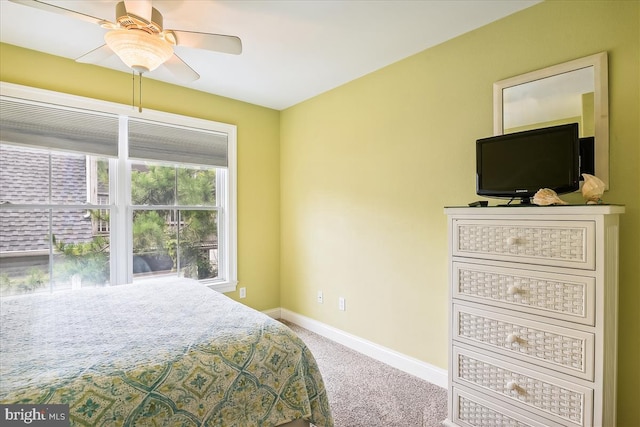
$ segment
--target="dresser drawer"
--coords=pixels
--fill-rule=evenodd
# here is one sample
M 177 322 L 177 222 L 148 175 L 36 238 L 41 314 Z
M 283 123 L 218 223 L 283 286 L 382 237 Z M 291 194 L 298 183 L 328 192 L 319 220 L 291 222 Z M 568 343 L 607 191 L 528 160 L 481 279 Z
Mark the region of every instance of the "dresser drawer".
M 492 351 L 498 350 L 506 355 L 588 380 L 594 380 L 594 336 L 590 333 L 534 321 L 458 304 L 453 305 L 453 339 L 479 346 Z
M 476 396 L 472 392 L 468 392 L 463 388 L 454 386 L 452 394 L 453 398 L 453 420 L 457 425 L 469 427 L 548 427 L 550 423 L 548 419 L 535 419 L 513 411 L 509 408 Z
M 533 221 L 511 220 L 473 220 L 455 219 L 453 223 L 452 248 L 453 256 L 486 259 L 543 265 L 577 268 L 591 270 L 595 269 L 595 223 L 591 221 Z
M 486 304 L 490 304 L 507 309 L 512 309 L 593 326 L 595 322 L 595 278 L 581 276 L 560 274 L 529 270 L 504 268 L 483 264 L 453 262 L 452 281 L 454 298 Z
M 592 425 L 593 419 L 593 390 L 589 388 L 558 379 L 515 364 L 502 361 L 489 356 L 453 346 L 453 381 L 462 385 L 482 390 L 487 394 L 502 401 L 507 405 L 511 405 L 550 419 L 554 422 L 564 425 L 587 427 Z

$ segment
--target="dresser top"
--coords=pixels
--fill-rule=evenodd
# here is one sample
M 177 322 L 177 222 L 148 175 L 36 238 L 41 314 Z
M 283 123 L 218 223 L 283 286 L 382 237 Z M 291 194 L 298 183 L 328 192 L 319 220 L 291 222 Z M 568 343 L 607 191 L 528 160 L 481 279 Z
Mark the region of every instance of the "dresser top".
M 445 214 L 450 215 L 460 214 L 467 215 L 533 215 L 542 214 L 547 215 L 551 214 L 558 215 L 594 215 L 621 214 L 625 212 L 625 205 L 607 205 L 603 204 L 595 205 L 590 205 L 583 204 L 579 205 L 540 206 L 533 205 L 531 206 L 522 206 L 518 205 L 502 206 L 470 207 L 466 206 L 452 207 L 445 207 Z

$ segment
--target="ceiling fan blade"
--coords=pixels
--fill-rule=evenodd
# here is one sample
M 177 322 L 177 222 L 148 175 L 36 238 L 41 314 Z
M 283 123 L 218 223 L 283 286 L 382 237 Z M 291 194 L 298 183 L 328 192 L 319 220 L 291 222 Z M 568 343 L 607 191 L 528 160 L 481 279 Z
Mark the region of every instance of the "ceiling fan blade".
M 108 21 L 103 19 L 92 16 L 58 6 L 53 5 L 37 0 L 10 0 L 12 2 L 39 9 L 46 11 L 68 16 L 69 17 L 100 25 Z
M 124 0 L 126 12 L 137 16 L 143 19 L 150 23 L 152 19 L 152 0 Z
M 200 75 L 174 53 L 163 65 L 177 78 L 182 81 L 187 82 L 198 80 L 200 77 Z
M 171 33 L 175 36 L 177 45 L 200 49 L 232 54 L 240 54 L 242 51 L 242 43 L 239 37 L 234 36 L 206 33 L 177 30 L 169 30 L 166 32 Z
M 114 54 L 113 50 L 109 46 L 105 44 L 83 55 L 76 59 L 76 62 L 85 63 L 97 63 L 108 58 Z

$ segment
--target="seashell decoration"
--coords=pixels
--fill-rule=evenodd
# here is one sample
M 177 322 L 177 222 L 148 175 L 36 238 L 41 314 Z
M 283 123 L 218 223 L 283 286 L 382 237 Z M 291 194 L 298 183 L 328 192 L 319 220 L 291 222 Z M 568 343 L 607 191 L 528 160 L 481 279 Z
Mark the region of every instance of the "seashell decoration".
M 533 198 L 533 203 L 540 206 L 561 205 L 568 205 L 568 203 L 560 199 L 556 192 L 554 190 L 547 188 L 542 188 L 536 192 Z
M 603 202 L 601 198 L 604 192 L 605 188 L 604 182 L 595 176 L 589 174 L 583 173 L 584 182 L 582 188 L 582 194 L 587 204 L 599 204 Z

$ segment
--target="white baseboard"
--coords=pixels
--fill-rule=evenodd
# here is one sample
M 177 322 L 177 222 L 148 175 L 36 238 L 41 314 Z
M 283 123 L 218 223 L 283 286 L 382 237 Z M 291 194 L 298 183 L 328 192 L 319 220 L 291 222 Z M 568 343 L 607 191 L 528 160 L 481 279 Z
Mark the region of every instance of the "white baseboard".
M 279 308 L 273 308 L 275 309 L 271 309 L 262 311 L 262 313 L 263 313 L 274 319 L 278 319 L 282 318 L 281 315 L 281 309 Z
M 282 308 L 268 310 L 262 312 L 273 318 L 286 320 L 315 333 L 398 369 L 444 388 L 448 387 L 448 375 L 447 370 L 437 367 L 372 342 L 361 338 L 315 320 Z

